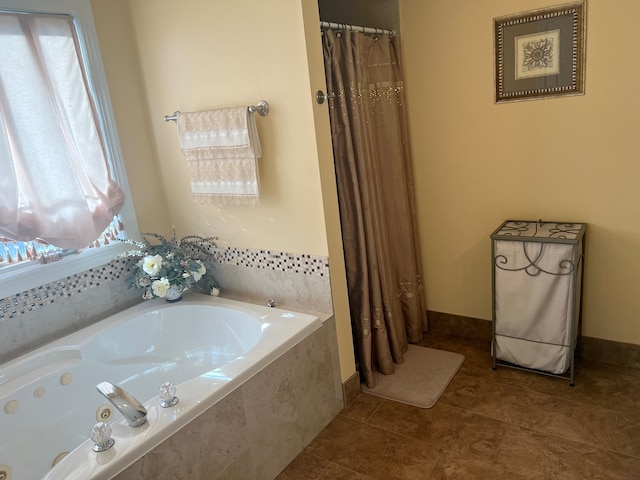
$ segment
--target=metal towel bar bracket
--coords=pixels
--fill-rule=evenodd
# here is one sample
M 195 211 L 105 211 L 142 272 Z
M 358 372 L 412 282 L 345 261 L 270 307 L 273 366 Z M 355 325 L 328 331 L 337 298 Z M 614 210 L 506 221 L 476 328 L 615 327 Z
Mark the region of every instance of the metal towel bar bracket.
M 176 111 L 172 114 L 174 115 L 167 115 L 163 116 L 163 120 L 166 122 L 172 121 L 177 122 L 178 116 L 179 116 L 181 112 L 180 111 Z
M 256 112 L 262 116 L 267 116 L 270 110 L 269 104 L 264 100 L 259 100 L 255 106 L 248 106 L 248 111 L 252 113 Z
M 251 113 L 257 113 L 263 116 L 269 115 L 270 107 L 266 100 L 259 100 L 256 105 L 251 105 L 246 108 Z M 172 115 L 167 115 L 163 116 L 163 120 L 166 122 L 172 121 L 176 122 L 181 112 L 176 110 Z

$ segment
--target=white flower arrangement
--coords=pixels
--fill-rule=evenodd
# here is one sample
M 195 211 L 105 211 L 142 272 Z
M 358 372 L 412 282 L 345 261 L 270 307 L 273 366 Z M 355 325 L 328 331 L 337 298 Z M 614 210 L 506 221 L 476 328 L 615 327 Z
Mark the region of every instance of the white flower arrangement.
M 179 295 L 193 287 L 197 287 L 211 295 L 218 296 L 220 291 L 216 285 L 212 275 L 214 256 L 208 249 L 215 246 L 215 237 L 203 237 L 191 235 L 178 240 L 173 228 L 172 238 L 168 239 L 158 233 L 143 233 L 143 241 L 125 240 L 123 241 L 134 245 L 135 249 L 122 253 L 118 258 L 130 258 L 130 265 L 133 274 L 125 280 L 129 283 L 129 287 L 144 290 L 142 297 L 146 299 L 158 298 L 166 298 L 173 292 Z M 146 237 L 154 238 L 158 243 L 150 243 Z

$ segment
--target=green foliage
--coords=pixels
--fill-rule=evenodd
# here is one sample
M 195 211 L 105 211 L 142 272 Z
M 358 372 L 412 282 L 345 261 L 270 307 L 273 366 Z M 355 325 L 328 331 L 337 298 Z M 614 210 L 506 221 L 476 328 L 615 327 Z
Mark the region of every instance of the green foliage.
M 132 270 L 132 274 L 126 280 L 130 288 L 144 289 L 143 298 L 147 299 L 166 296 L 168 288 L 172 286 L 177 287 L 182 292 L 195 287 L 213 295 L 219 293 L 212 275 L 215 259 L 215 255 L 210 251 L 216 246 L 215 242 L 217 238 L 191 235 L 178 239 L 174 228 L 170 239 L 156 233 L 143 233 L 143 241 L 123 240 L 123 242 L 133 245 L 134 249 L 122 253 L 118 258 L 128 258 L 127 266 Z

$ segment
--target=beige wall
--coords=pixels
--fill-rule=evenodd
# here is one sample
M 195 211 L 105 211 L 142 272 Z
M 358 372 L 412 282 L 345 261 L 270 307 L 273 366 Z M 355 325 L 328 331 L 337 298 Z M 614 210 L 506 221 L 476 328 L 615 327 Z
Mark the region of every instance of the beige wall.
M 489 234 L 504 218 L 580 221 L 589 223 L 585 290 L 584 333 L 594 337 L 640 344 L 640 329 L 638 325 L 640 273 L 640 163 L 636 159 L 639 148 L 640 98 L 630 94 L 640 82 L 640 64 L 635 61 L 640 34 L 632 19 L 640 17 L 640 3 L 633 0 L 589 0 L 588 16 L 586 96 L 495 105 L 493 99 L 493 18 L 556 3 L 538 0 L 520 0 L 517 10 L 510 0 L 430 0 L 400 0 L 401 23 L 420 228 L 428 307 L 433 310 L 491 319 Z M 330 255 L 343 381 L 355 371 L 353 357 L 327 127 L 326 112 L 313 102 L 311 93 L 323 86 L 318 40 L 309 34 L 316 19 L 315 0 L 292 0 L 215 2 L 151 0 L 92 0 L 105 65 L 141 230 L 168 231 L 170 222 L 181 232 L 218 235 L 223 246 Z M 163 122 L 161 117 L 177 109 L 185 111 L 252 103 L 263 97 L 271 103 L 272 114 L 257 119 L 265 157 L 261 158 L 262 205 L 255 208 L 219 208 L 192 204 L 176 140 L 175 125 Z
M 92 0 L 91 4 L 115 118 L 117 125 L 121 147 L 136 213 L 141 231 L 152 231 L 169 233 L 166 198 L 162 188 L 157 188 L 161 181 L 154 153 L 155 149 L 150 139 L 150 129 L 145 92 L 126 0 Z
M 152 135 L 171 220 L 180 231 L 220 236 L 220 246 L 268 249 L 297 253 L 328 254 L 324 224 L 316 146 L 300 0 L 212 2 L 186 0 L 178 3 L 167 0 L 129 0 L 134 33 L 139 53 Z M 176 111 L 196 111 L 219 107 L 255 104 L 260 99 L 268 100 L 272 109 L 269 117 L 256 116 L 263 152 L 260 162 L 261 207 L 222 207 L 194 204 L 191 200 L 188 174 L 178 148 L 175 123 L 164 123 L 162 116 Z
M 330 265 L 333 308 L 336 318 L 336 324 L 342 380 L 345 381 L 355 373 L 355 353 L 353 349 L 352 331 L 350 313 L 338 201 L 328 106 L 326 102 L 322 105 L 314 104 L 313 110 L 322 189 L 322 199 L 324 207 Z M 326 91 L 326 84 L 321 37 L 318 33 L 319 16 L 316 0 L 303 0 L 302 4 L 310 80 L 310 92 Z
M 640 344 L 640 95 L 636 92 L 640 83 L 640 30 L 637 26 L 640 4 L 637 0 L 588 0 L 586 95 L 495 105 L 493 95 L 493 18 L 558 4 L 548 0 L 485 0 L 478 2 L 463 0 L 400 0 L 401 24 L 412 152 L 418 189 L 417 198 L 428 307 L 433 310 L 487 319 L 491 318 L 490 250 L 489 235 L 504 219 L 534 219 L 588 222 L 583 334 L 598 338 Z
M 343 380 L 355 372 L 341 241 L 327 108 L 314 103 L 312 93 L 325 86 L 318 26 L 319 21 L 316 0 L 292 0 L 213 2 L 186 0 L 178 3 L 166 0 L 92 0 L 103 57 L 141 231 L 170 232 L 171 225 L 175 225 L 179 236 L 193 233 L 218 236 L 220 246 L 323 255 L 329 255 L 334 305 Z M 175 123 L 164 123 L 162 117 L 175 111 L 194 111 L 220 107 L 255 104 L 260 98 L 268 101 L 272 110 L 266 118 L 256 115 L 263 153 L 260 160 L 261 204 L 257 207 L 221 207 L 191 203 L 188 175 L 178 147 Z M 313 34 L 305 30 L 305 23 L 312 26 Z

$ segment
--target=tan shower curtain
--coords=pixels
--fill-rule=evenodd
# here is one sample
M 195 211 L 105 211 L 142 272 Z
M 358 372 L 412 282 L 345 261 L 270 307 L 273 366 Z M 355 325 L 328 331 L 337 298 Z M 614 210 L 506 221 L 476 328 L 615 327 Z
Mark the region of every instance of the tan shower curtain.
M 330 115 L 352 322 L 359 371 L 363 382 L 371 389 L 375 386 L 377 373 L 393 374 L 396 362 L 401 364 L 409 343 L 419 342 L 426 327 L 426 313 L 423 302 L 411 166 L 408 145 L 399 38 L 382 35 L 374 37 L 350 31 L 340 33 L 325 31 L 323 41 L 327 88 L 330 99 Z

